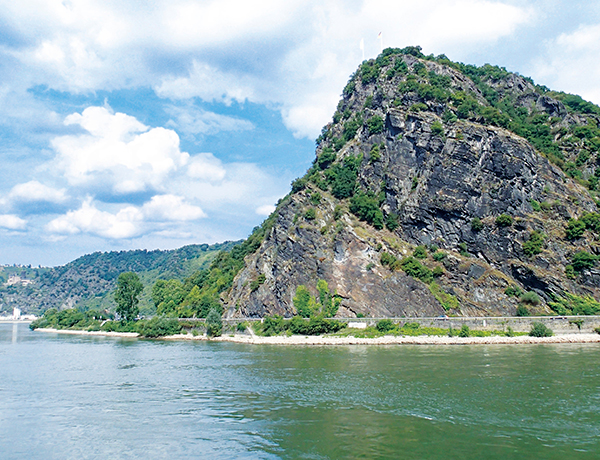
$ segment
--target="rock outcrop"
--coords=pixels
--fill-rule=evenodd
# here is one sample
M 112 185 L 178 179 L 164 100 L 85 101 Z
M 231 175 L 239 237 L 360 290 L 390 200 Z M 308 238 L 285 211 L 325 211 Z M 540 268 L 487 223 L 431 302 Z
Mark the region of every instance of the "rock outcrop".
M 592 255 L 598 252 L 594 233 L 588 229 L 576 238 L 567 239 L 564 231 L 569 221 L 597 211 L 596 202 L 584 185 L 592 189 L 598 144 L 577 134 L 585 127 L 597 127 L 600 117 L 594 112 L 576 111 L 562 103 L 558 94 L 536 86 L 530 80 L 494 67 L 480 69 L 454 64 L 443 57 L 426 58 L 412 48 L 385 52 L 375 61 L 365 62 L 348 83 L 333 120 L 318 139 L 317 158 L 305 177 L 294 182 L 292 192 L 279 203 L 272 227 L 258 249 L 248 257 L 224 298 L 227 316 L 295 315 L 294 299 L 298 286 L 305 286 L 318 299 L 317 282 L 324 279 L 339 302 L 338 316 L 366 316 L 514 315 L 520 302 L 533 312 L 551 313 L 547 303 L 568 293 L 600 299 L 600 275 L 591 267 L 572 267 L 573 254 L 582 251 Z M 519 297 L 529 291 L 529 298 Z

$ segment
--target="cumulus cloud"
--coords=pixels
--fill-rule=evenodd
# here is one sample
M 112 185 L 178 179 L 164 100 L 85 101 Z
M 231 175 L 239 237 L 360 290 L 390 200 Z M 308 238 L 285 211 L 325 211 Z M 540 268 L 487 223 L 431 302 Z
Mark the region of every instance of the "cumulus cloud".
M 46 226 L 46 230 L 52 234 L 61 235 L 72 235 L 80 233 L 86 233 L 112 239 L 132 238 L 151 231 L 146 226 L 146 222 L 159 221 L 188 221 L 206 217 L 205 213 L 199 207 L 186 203 L 183 197 L 172 195 L 157 195 L 141 207 L 131 206 L 126 206 L 113 213 L 106 211 L 100 210 L 90 197 L 86 198 L 79 209 L 71 211 L 50 221 Z
M 13 230 L 21 230 L 25 228 L 27 223 L 26 221 L 22 219 L 15 215 L 7 214 L 0 214 L 0 228 L 3 228 Z
M 203 180 L 211 182 L 217 182 L 225 179 L 226 171 L 221 161 L 215 157 L 210 153 L 201 153 L 193 157 L 189 163 L 187 173 L 191 178 Z
M 64 215 L 54 219 L 46 225 L 46 229 L 49 233 L 64 235 L 72 235 L 80 233 L 88 233 L 112 239 L 130 238 L 140 233 L 140 224 L 143 218 L 143 213 L 138 209 L 132 206 L 126 207 L 120 210 L 115 214 L 100 210 L 92 203 L 92 199 L 88 198 L 78 210 L 70 211 Z
M 9 194 L 9 199 L 19 202 L 37 202 L 60 203 L 64 203 L 68 198 L 65 189 L 56 189 L 45 185 L 35 180 L 34 180 L 14 186 Z
M 155 220 L 166 221 L 184 221 L 195 220 L 207 216 L 200 207 L 188 204 L 184 202 L 184 198 L 180 196 L 170 195 L 159 195 L 152 197 L 151 201 L 143 205 L 142 212 L 146 218 Z
M 543 82 L 546 86 L 577 94 L 600 105 L 600 63 L 597 57 L 600 53 L 600 24 L 581 26 L 573 33 L 564 33 L 547 43 L 545 55 L 535 61 L 530 72 L 538 82 Z
M 160 96 L 178 99 L 198 97 L 206 101 L 248 101 L 260 103 L 274 103 L 279 106 L 286 125 L 299 137 L 315 137 L 334 111 L 342 87 L 360 59 L 359 40 L 365 38 L 367 57 L 375 55 L 380 51 L 377 34 L 382 31 L 386 46 L 404 46 L 408 44 L 420 44 L 430 51 L 449 53 L 460 48 L 464 52 L 495 41 L 514 32 L 517 27 L 531 20 L 532 10 L 496 1 L 476 0 L 425 0 L 418 2 L 390 2 L 383 0 L 366 0 L 360 3 L 346 1 L 308 2 L 309 8 L 303 11 L 295 22 L 290 19 L 292 26 L 282 40 L 288 45 L 268 71 L 258 70 L 252 66 L 240 68 L 231 64 L 231 59 L 204 61 L 195 58 L 187 75 L 164 76 L 155 89 Z
M 130 193 L 160 188 L 166 177 L 187 163 L 190 154 L 180 151 L 178 135 L 172 130 L 161 128 L 149 128 L 130 116 L 123 113 L 113 113 L 105 107 L 89 107 L 80 114 L 76 113 L 68 116 L 64 123 L 68 125 L 79 125 L 86 133 L 61 136 L 52 140 L 51 145 L 57 153 L 56 163 L 71 185 L 82 185 L 86 184 L 107 185 L 116 193 Z

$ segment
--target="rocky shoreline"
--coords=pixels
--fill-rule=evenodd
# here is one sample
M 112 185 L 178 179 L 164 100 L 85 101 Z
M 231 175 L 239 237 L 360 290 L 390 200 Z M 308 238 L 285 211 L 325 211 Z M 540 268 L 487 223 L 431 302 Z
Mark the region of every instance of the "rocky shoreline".
M 247 344 L 270 345 L 316 345 L 320 346 L 333 345 L 458 345 L 523 344 L 572 343 L 600 343 L 600 334 L 577 333 L 579 334 L 560 334 L 549 337 L 532 337 L 528 336 L 506 337 L 499 336 L 483 337 L 410 336 L 386 336 L 375 338 L 337 337 L 331 336 L 302 336 L 298 335 L 263 337 L 247 334 L 226 335 L 210 339 L 204 335 L 180 334 L 163 337 L 162 340 L 177 340 L 223 342 L 229 342 Z M 40 328 L 36 331 L 64 334 L 132 338 L 140 337 L 138 333 L 127 333 L 94 331 L 62 330 L 47 328 Z

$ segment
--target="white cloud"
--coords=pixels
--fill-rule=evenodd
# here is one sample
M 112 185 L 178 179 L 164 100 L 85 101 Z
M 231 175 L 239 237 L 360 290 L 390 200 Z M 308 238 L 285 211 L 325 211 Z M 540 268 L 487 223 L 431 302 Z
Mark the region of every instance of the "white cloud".
M 46 230 L 52 234 L 65 235 L 72 235 L 80 233 L 86 233 L 112 239 L 120 239 L 136 237 L 146 233 L 150 233 L 154 230 L 146 224 L 150 222 L 170 222 L 196 220 L 207 216 L 198 206 L 187 204 L 182 196 L 171 195 L 155 195 L 151 200 L 140 207 L 132 206 L 124 206 L 115 213 L 100 210 L 93 202 L 92 197 L 87 197 L 79 209 L 71 211 L 50 221 L 46 226 Z
M 12 230 L 20 230 L 24 229 L 27 223 L 26 221 L 22 219 L 17 216 L 9 214 L 0 214 L 0 227 Z
M 188 99 L 194 97 L 198 97 L 206 101 L 217 101 L 229 104 L 233 101 L 243 102 L 247 100 L 259 100 L 255 95 L 255 87 L 257 83 L 254 78 L 248 75 L 237 75 L 194 60 L 188 76 L 184 77 L 175 77 L 167 76 L 160 84 L 155 86 L 156 93 L 161 97 L 176 99 Z
M 189 163 L 187 173 L 190 177 L 211 182 L 217 182 L 223 180 L 226 174 L 226 170 L 223 166 L 221 161 L 215 157 L 210 153 L 202 153 L 192 157 L 191 161 Z
M 331 116 L 341 88 L 360 60 L 359 39 L 364 38 L 368 58 L 379 53 L 378 32 L 383 32 L 385 46 L 403 46 L 420 43 L 428 51 L 449 53 L 453 50 L 473 50 L 510 34 L 533 17 L 532 10 L 502 1 L 480 0 L 431 0 L 390 2 L 385 0 L 276 1 L 249 2 L 238 0 L 215 2 L 192 2 L 188 0 L 157 1 L 147 6 L 125 2 L 101 2 L 93 0 L 54 3 L 23 0 L 17 4 L 4 2 L 0 18 L 26 40 L 27 45 L 8 50 L 8 55 L 17 61 L 11 84 L 19 87 L 21 92 L 34 85 L 46 85 L 50 88 L 72 93 L 152 86 L 160 96 L 176 99 L 200 98 L 206 101 L 247 101 L 274 104 L 281 109 L 288 127 L 299 136 L 314 137 Z
M 143 213 L 138 209 L 132 206 L 128 206 L 120 210 L 115 214 L 99 210 L 93 204 L 91 198 L 87 198 L 83 203 L 80 209 L 69 212 L 49 222 L 46 227 L 47 231 L 54 234 L 71 235 L 79 233 L 88 233 L 107 238 L 115 239 L 130 238 L 138 235 L 141 229 L 140 225 L 143 219 Z
M 545 55 L 535 61 L 530 72 L 536 81 L 552 88 L 580 95 L 586 99 L 600 104 L 600 62 L 597 57 L 600 53 L 600 24 L 582 26 L 572 33 L 562 34 L 547 43 Z
M 273 205 L 262 205 L 255 209 L 256 214 L 264 216 L 268 216 L 277 208 Z
M 38 202 L 61 203 L 65 202 L 67 200 L 66 189 L 55 189 L 47 186 L 37 181 L 33 180 L 26 183 L 19 184 L 13 187 L 9 195 L 10 200 L 25 202 Z
M 184 198 L 180 196 L 170 195 L 158 195 L 151 198 L 151 201 L 143 205 L 142 210 L 145 217 L 156 220 L 169 221 L 188 221 L 206 217 L 206 215 L 200 207 L 184 203 Z
M 66 118 L 65 125 L 78 124 L 88 133 L 56 137 L 51 144 L 57 154 L 56 163 L 63 172 L 71 185 L 93 184 L 110 186 L 115 193 L 128 193 L 154 189 L 160 189 L 168 175 L 187 163 L 189 155 L 179 149 L 179 137 L 174 131 L 163 128 L 148 128 L 131 116 L 121 113 L 114 113 L 103 107 L 89 107 L 80 114 L 72 114 Z
M 249 121 L 233 117 L 222 115 L 212 112 L 192 107 L 169 106 L 165 111 L 174 118 L 167 123 L 167 125 L 176 128 L 185 133 L 192 134 L 214 134 L 223 131 L 242 131 L 254 129 L 254 125 Z
M 289 190 L 289 182 L 273 176 L 256 165 L 249 163 L 229 163 L 223 165 L 226 172 L 222 180 L 209 181 L 205 180 L 182 180 L 174 184 L 174 189 L 178 193 L 196 201 L 205 209 L 222 211 L 227 207 L 234 206 L 233 212 L 241 212 L 243 208 L 255 209 L 257 202 L 275 202 Z

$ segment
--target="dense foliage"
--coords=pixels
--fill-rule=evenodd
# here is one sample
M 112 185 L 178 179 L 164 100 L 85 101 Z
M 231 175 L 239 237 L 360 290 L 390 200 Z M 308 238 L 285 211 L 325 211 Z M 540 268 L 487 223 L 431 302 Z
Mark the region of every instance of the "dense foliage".
M 293 302 L 295 308 L 297 313 L 300 317 L 309 318 L 320 316 L 323 317 L 333 317 L 337 312 L 342 299 L 335 293 L 331 293 L 329 289 L 328 284 L 325 280 L 319 280 L 316 285 L 318 293 L 318 298 L 312 295 L 307 287 L 303 285 L 297 286 Z
M 570 293 L 565 293 L 563 297 L 559 297 L 553 302 L 549 302 L 548 304 L 558 315 L 600 315 L 600 303 L 598 302 L 590 296 L 581 297 Z
M 143 285 L 138 275 L 132 272 L 125 272 L 120 274 L 117 280 L 117 286 L 114 297 L 117 304 L 116 313 L 122 318 L 128 321 L 134 320 L 137 316 L 139 312 L 138 303 L 139 305 L 139 295 L 143 289 Z
M 220 300 L 220 295 L 231 287 L 234 278 L 244 265 L 244 257 L 256 251 L 273 225 L 276 216 L 274 212 L 261 226 L 255 228 L 250 236 L 241 243 L 234 246 L 229 250 L 219 252 L 207 269 L 194 272 L 183 283 L 176 280 L 157 280 L 152 289 L 152 299 L 159 314 L 174 317 L 193 317 L 206 318 L 210 311 L 215 310 L 220 316 L 223 310 Z M 256 288 L 265 281 L 264 273 L 256 279 Z
M 119 274 L 130 271 L 137 273 L 146 287 L 140 296 L 140 310 L 143 315 L 153 314 L 155 310 L 151 303 L 151 287 L 157 279 L 183 279 L 199 269 L 207 268 L 212 260 L 220 250 L 229 250 L 236 243 L 228 242 L 222 244 L 210 245 L 189 245 L 176 250 L 160 251 L 139 250 L 102 253 L 98 252 L 83 256 L 63 266 L 51 268 L 0 269 L 0 281 L 2 273 L 17 274 L 36 283 L 28 285 L 0 286 L 0 302 L 12 309 L 12 304 L 20 307 L 25 306 L 24 311 L 39 314 L 50 308 L 55 308 L 67 303 L 74 303 L 78 308 L 96 310 L 115 309 L 113 294 Z
M 269 336 L 278 335 L 288 331 L 292 334 L 305 335 L 319 335 L 337 332 L 345 327 L 347 323 L 341 321 L 325 318 L 321 315 L 312 317 L 308 320 L 299 316 L 295 316 L 289 320 L 284 320 L 283 316 L 277 315 L 265 317 L 262 323 L 255 323 L 255 330 L 258 335 Z

